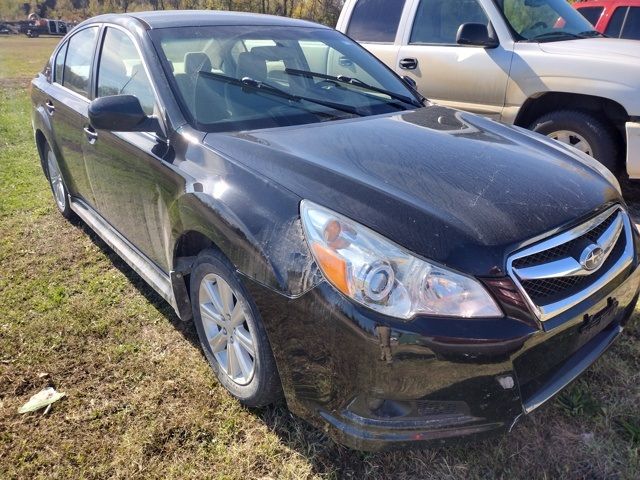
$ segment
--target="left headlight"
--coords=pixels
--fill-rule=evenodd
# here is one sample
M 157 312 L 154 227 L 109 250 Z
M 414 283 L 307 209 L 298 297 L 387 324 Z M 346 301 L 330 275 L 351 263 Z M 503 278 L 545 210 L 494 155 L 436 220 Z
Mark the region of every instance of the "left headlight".
M 408 320 L 418 314 L 464 317 L 497 317 L 503 315 L 491 296 L 477 280 L 418 258 L 408 251 L 377 233 L 337 213 L 304 199 L 301 203 L 301 217 L 306 239 L 315 260 L 328 282 L 345 295 L 363 305 L 386 315 Z

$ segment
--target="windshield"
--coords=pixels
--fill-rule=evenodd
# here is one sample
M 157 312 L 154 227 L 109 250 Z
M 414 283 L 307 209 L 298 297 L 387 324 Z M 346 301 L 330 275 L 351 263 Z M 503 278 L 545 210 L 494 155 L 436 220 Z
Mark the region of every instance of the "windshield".
M 570 6 L 566 0 L 495 0 L 507 21 L 518 36 L 520 40 L 541 41 L 555 41 L 587 37 L 600 35 L 582 15 Z
M 421 107 L 421 103 L 407 85 L 364 49 L 343 35 L 333 30 L 312 28 L 264 26 L 216 26 L 210 27 L 172 28 L 152 30 L 150 34 L 161 56 L 178 96 L 196 128 L 207 131 L 233 131 L 294 125 L 393 112 Z

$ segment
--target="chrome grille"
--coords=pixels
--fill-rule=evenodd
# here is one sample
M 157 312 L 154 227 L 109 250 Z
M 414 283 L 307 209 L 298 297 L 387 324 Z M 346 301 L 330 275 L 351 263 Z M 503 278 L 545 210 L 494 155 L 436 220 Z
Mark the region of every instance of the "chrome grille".
M 507 266 L 510 275 L 538 317 L 544 321 L 568 309 L 590 296 L 596 293 L 631 264 L 633 257 L 633 247 L 631 226 L 627 213 L 619 206 L 615 206 L 573 229 L 554 236 L 514 254 L 508 259 Z M 597 254 L 588 255 L 596 250 Z
M 521 268 L 550 262 L 550 261 L 569 256 L 572 251 L 579 247 L 579 245 L 585 241 L 589 241 L 593 243 L 597 242 L 599 238 L 606 230 L 617 218 L 617 212 L 611 212 L 608 218 L 601 223 L 579 237 L 557 246 L 532 255 L 516 259 L 513 263 L 513 268 Z

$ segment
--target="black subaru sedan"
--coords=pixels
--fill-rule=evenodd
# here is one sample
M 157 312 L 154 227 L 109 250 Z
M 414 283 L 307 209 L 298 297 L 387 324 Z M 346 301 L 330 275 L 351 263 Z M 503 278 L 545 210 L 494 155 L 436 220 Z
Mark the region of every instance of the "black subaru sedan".
M 32 81 L 32 122 L 42 165 L 61 215 L 79 217 L 175 308 L 180 319 L 194 321 L 205 356 L 221 384 L 247 406 L 264 406 L 284 399 L 290 410 L 353 448 L 373 450 L 475 437 L 511 429 L 518 419 L 543 404 L 589 367 L 623 331 L 638 299 L 637 236 L 614 176 L 577 150 L 527 131 L 428 103 L 405 81 L 344 35 L 316 24 L 268 16 L 213 12 L 157 12 L 100 16 L 81 23 L 60 42 L 43 71 Z

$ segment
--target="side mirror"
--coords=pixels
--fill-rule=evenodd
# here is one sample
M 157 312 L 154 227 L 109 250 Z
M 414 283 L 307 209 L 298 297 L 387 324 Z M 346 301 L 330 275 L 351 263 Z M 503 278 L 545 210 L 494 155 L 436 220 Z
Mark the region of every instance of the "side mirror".
M 147 116 L 143 110 L 138 98 L 132 95 L 114 95 L 97 98 L 89 104 L 88 111 L 89 122 L 96 130 L 107 130 L 119 132 L 152 132 L 159 133 L 159 123 L 156 117 Z
M 403 76 L 402 79 L 404 82 L 406 84 L 414 90 L 417 90 L 417 85 L 416 81 L 412 78 L 408 76 Z
M 494 48 L 498 46 L 499 42 L 494 36 L 490 34 L 487 25 L 479 23 L 463 23 L 459 28 L 457 32 L 456 41 L 458 45 L 477 46 L 488 48 Z

